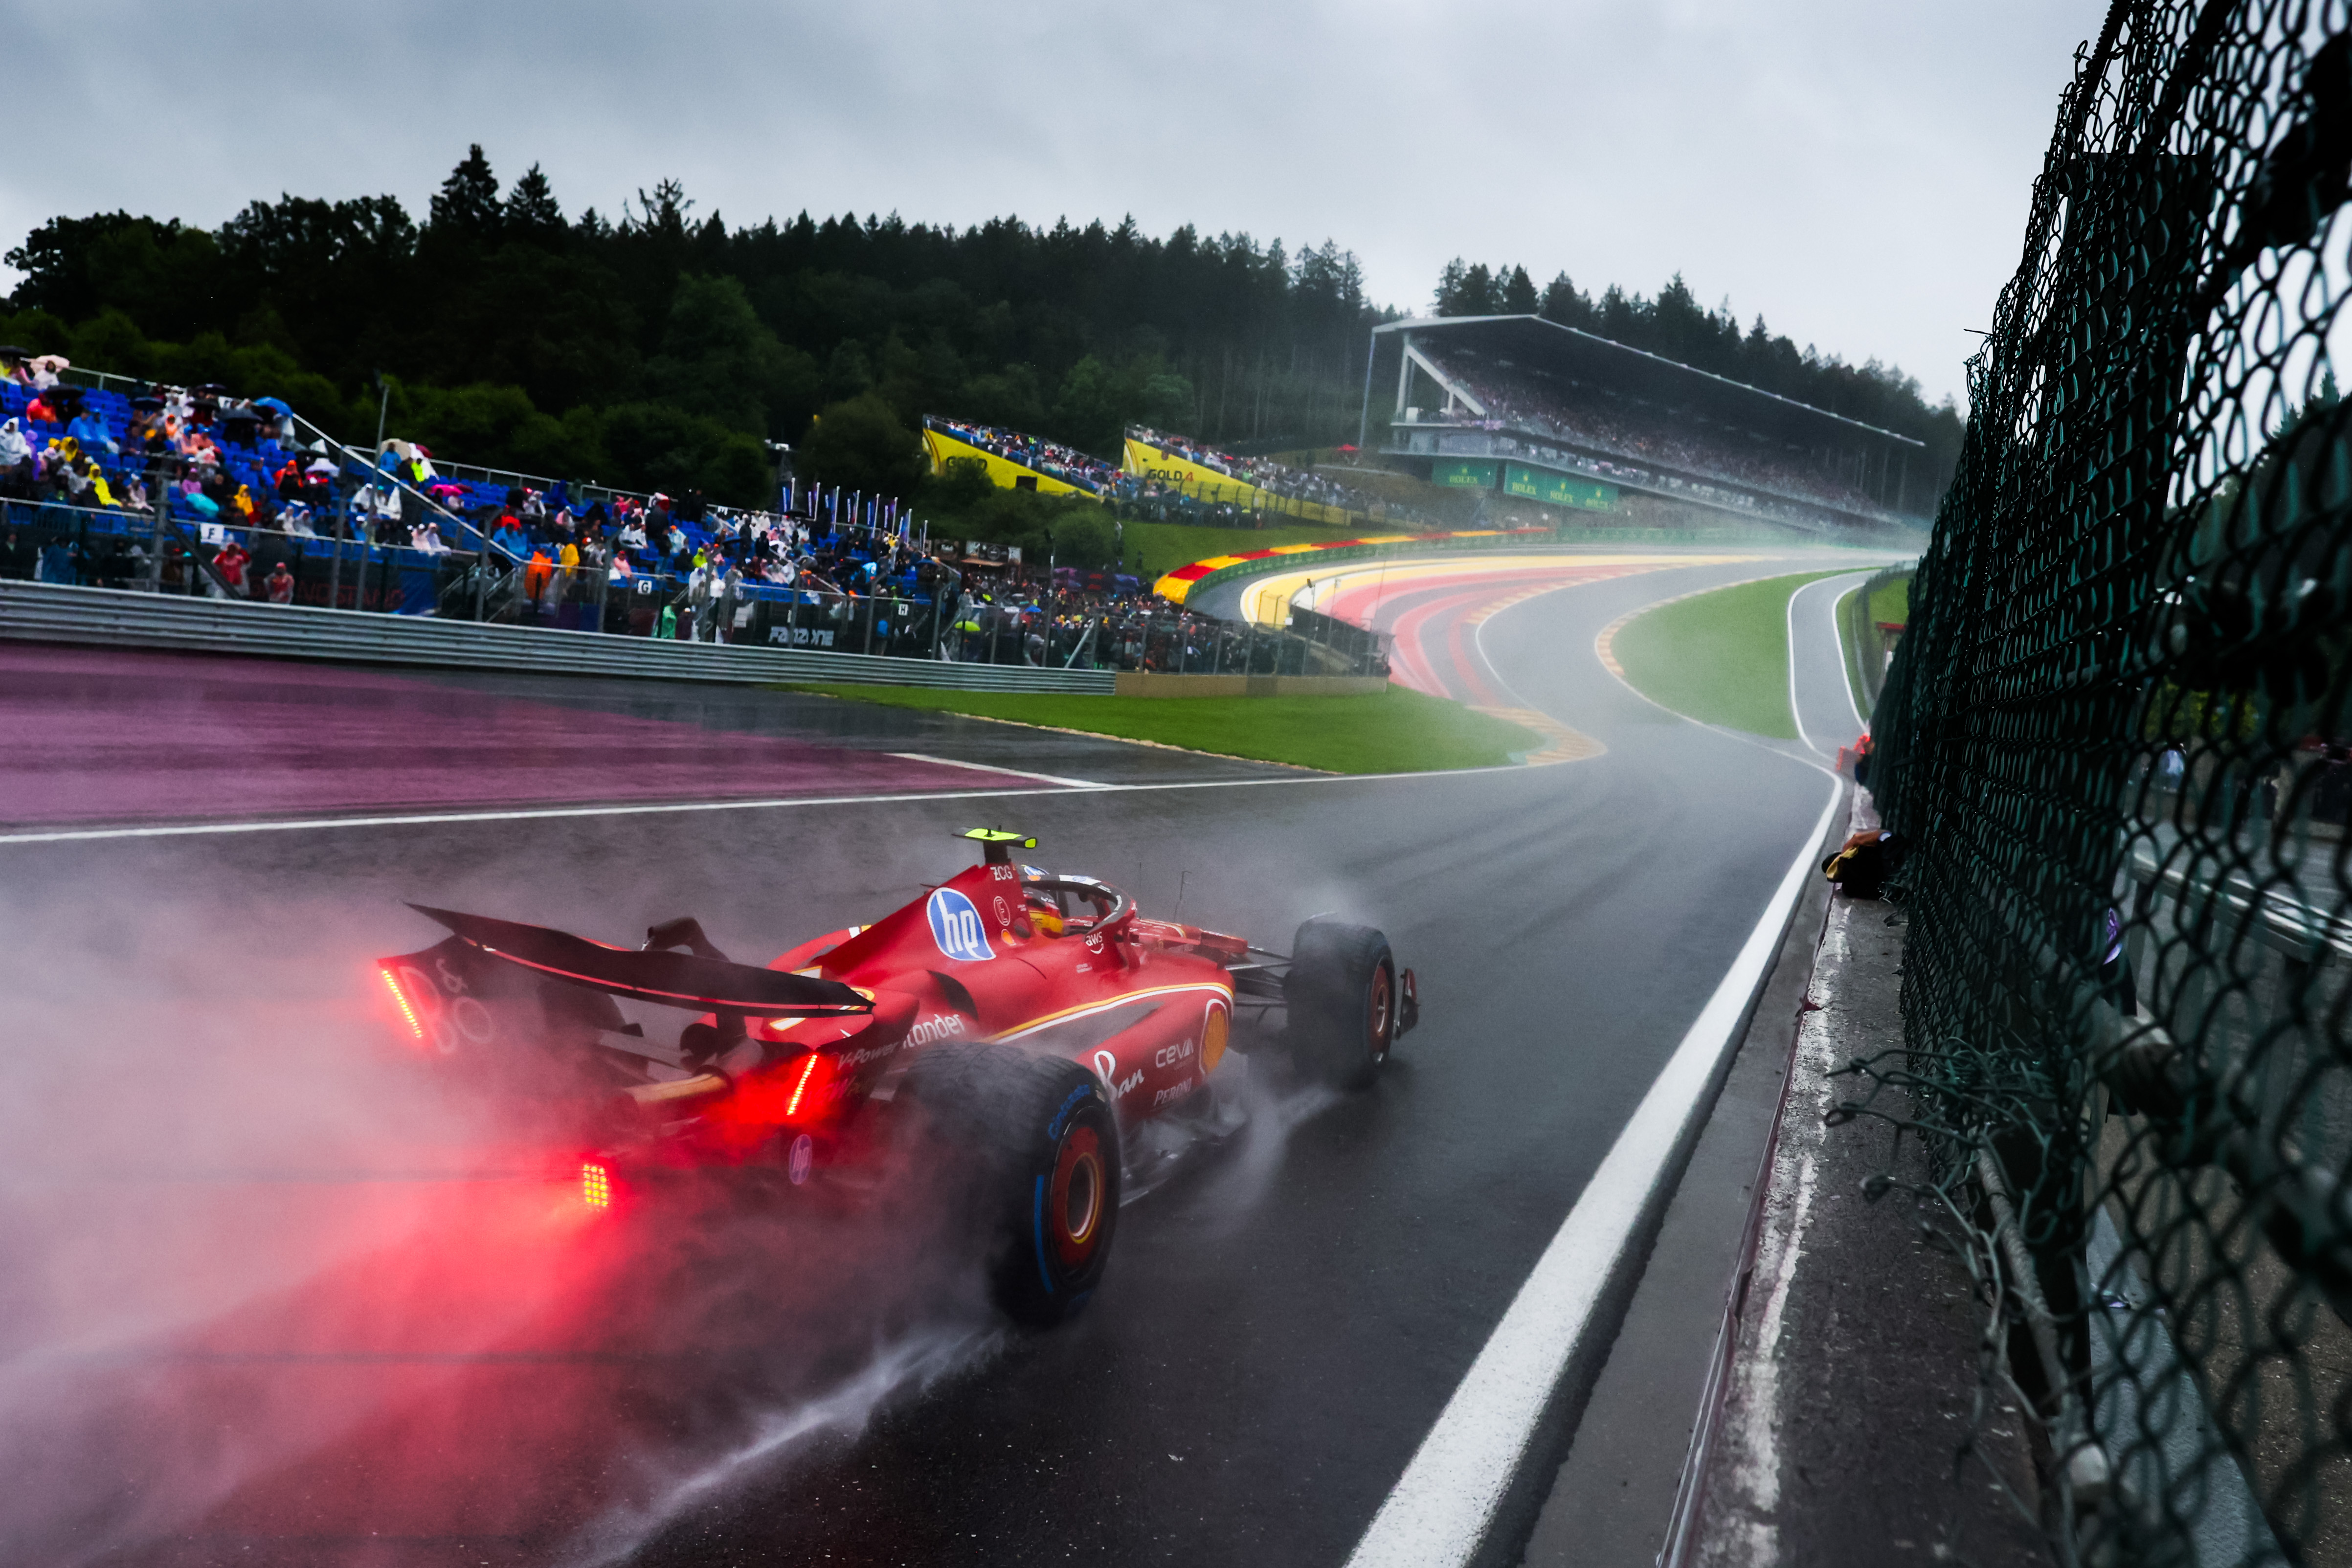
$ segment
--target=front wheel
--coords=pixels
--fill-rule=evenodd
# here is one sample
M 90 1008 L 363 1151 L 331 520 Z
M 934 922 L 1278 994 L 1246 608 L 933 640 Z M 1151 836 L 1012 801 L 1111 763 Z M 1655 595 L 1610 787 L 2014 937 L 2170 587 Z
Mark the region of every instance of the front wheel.
M 1073 1062 L 994 1045 L 965 1044 L 931 1047 L 909 1068 L 906 1089 L 953 1158 L 971 1167 L 993 1299 L 1008 1316 L 1029 1326 L 1050 1327 L 1083 1308 L 1107 1270 L 1118 1210 L 1121 1172 L 1118 1130 L 1108 1095 L 1097 1075 Z
M 1294 1060 L 1310 1075 L 1349 1089 L 1369 1085 L 1386 1060 L 1400 1031 L 1402 1005 L 1396 966 L 1386 938 L 1378 929 L 1315 920 L 1298 927 L 1285 987 L 1288 1018 L 1284 1039 Z

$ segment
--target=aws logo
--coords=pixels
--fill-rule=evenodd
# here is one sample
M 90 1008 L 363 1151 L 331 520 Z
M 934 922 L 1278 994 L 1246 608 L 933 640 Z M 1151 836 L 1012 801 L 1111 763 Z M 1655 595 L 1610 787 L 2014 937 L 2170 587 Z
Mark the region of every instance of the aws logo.
M 942 887 L 934 891 L 927 901 L 927 917 L 936 945 L 946 957 L 961 962 L 984 962 L 995 956 L 989 947 L 981 914 L 968 897 L 952 888 Z

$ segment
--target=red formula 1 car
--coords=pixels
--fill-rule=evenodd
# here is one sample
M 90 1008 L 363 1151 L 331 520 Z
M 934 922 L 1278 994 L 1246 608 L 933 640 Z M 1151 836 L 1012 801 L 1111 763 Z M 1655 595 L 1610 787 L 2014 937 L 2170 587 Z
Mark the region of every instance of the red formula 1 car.
M 383 976 L 415 1042 L 550 1103 L 593 1109 L 581 1193 L 592 1206 L 614 1208 L 685 1172 L 734 1174 L 752 1185 L 800 1185 L 867 1168 L 919 1118 L 929 1147 L 966 1163 L 957 1188 L 980 1194 L 995 1300 L 1019 1321 L 1051 1324 L 1087 1300 L 1106 1269 L 1121 1196 L 1158 1128 L 1208 1116 L 1236 1068 L 1227 1048 L 1236 1014 L 1298 1071 L 1346 1087 L 1367 1083 L 1418 1015 L 1415 983 L 1377 930 L 1318 918 L 1300 927 L 1288 958 L 1231 935 L 1143 918 L 1128 894 L 1092 878 L 1048 874 L 1012 859 L 1034 839 L 975 829 L 984 860 L 875 922 L 812 938 L 761 968 L 730 962 L 689 918 L 653 928 L 642 950 L 613 947 L 546 928 L 415 906 L 454 933 L 434 948 L 380 962 Z M 699 1014 L 667 1045 L 624 1018 L 616 997 Z

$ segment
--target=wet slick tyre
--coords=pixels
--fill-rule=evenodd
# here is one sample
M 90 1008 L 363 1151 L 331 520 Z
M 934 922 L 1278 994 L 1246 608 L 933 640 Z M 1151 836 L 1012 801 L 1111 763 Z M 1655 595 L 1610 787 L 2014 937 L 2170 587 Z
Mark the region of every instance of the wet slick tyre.
M 1399 1005 L 1396 967 L 1385 935 L 1375 928 L 1314 920 L 1299 926 L 1293 944 L 1291 966 L 1285 983 L 1287 1018 L 1284 1039 L 1292 1061 L 1307 1076 L 1348 1089 L 1369 1086 L 1387 1058 L 1398 1031 Z
M 965 1191 L 984 1241 L 992 1298 L 1008 1317 L 1031 1327 L 1052 1327 L 1082 1308 L 1105 1275 L 1118 1219 L 1121 1168 L 1118 1131 L 1111 1105 L 1097 1075 L 1073 1062 L 989 1044 L 958 1044 L 928 1049 L 908 1069 L 905 1089 L 946 1156 L 970 1182 Z

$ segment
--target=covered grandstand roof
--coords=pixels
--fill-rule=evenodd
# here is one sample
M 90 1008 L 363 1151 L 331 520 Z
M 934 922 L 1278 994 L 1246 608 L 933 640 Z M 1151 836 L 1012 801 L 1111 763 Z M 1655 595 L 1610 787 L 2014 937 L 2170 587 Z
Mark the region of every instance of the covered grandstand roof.
M 1924 442 L 1533 315 L 1405 319 L 1375 327 L 1373 335 L 1399 334 L 1431 342 L 1433 349 L 1454 346 L 1532 371 L 1599 384 L 1632 396 L 1671 407 L 1687 405 L 1719 422 L 1741 425 L 1796 444 L 1866 439 L 1924 450 Z

